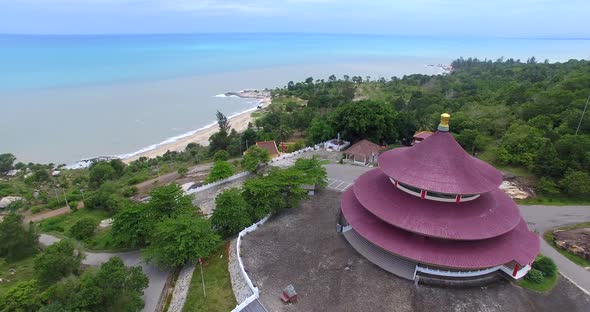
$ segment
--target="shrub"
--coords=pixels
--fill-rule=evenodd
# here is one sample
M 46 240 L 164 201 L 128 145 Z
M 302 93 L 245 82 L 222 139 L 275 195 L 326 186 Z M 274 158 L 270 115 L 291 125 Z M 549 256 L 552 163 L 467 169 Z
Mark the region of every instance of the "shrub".
M 543 282 L 544 278 L 543 272 L 542 272 L 534 268 L 530 270 L 526 276 L 525 279 L 533 283 L 539 284 Z
M 224 150 L 220 150 L 215 153 L 213 158 L 215 162 L 220 161 L 226 161 L 228 160 L 230 156 L 228 152 Z
M 557 267 L 553 260 L 551 258 L 543 256 L 539 256 L 535 261 L 533 264 L 533 269 L 537 270 L 543 273 L 546 277 L 551 277 L 555 275 L 557 271 Z
M 178 174 L 183 177 L 188 173 L 188 168 L 184 167 L 180 167 L 177 171 Z
M 231 176 L 234 174 L 234 170 L 230 164 L 224 161 L 216 161 L 210 173 L 210 174 L 205 181 L 207 183 L 211 183 L 217 181 L 222 180 Z
M 95 219 L 90 217 L 86 217 L 77 221 L 69 230 L 70 235 L 75 238 L 79 240 L 84 240 L 91 237 L 94 233 L 98 223 Z

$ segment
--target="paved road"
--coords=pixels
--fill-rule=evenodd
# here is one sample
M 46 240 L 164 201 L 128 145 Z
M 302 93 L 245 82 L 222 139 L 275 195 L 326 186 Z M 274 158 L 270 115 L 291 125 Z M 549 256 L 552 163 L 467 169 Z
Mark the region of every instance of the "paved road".
M 541 235 L 548 230 L 573 224 L 590 221 L 590 206 L 523 206 L 519 206 L 522 214 L 531 229 Z M 554 260 L 558 266 L 561 273 L 590 295 L 590 272 L 570 261 L 545 242 L 541 236 L 541 252 Z M 329 164 L 325 165 L 328 175 L 328 188 L 343 192 L 359 175 L 372 169 L 372 168 L 351 165 Z
M 159 270 L 152 264 L 146 264 L 141 260 L 139 251 L 130 251 L 132 252 L 114 253 L 97 253 L 87 252 L 85 253 L 86 257 L 83 261 L 83 264 L 95 266 L 104 263 L 109 259 L 117 256 L 121 258 L 126 266 L 141 266 L 144 272 L 149 277 L 149 285 L 144 291 L 143 297 L 145 304 L 143 311 L 155 311 L 160 295 L 164 287 L 169 272 Z M 45 234 L 41 234 L 39 240 L 42 245 L 47 246 L 51 245 L 59 241 L 60 239 L 50 235 Z
M 520 206 L 521 213 L 529 225 L 531 229 L 537 232 L 542 236 L 545 231 L 555 228 L 590 221 L 590 206 Z M 552 247 L 544 241 L 541 236 L 541 253 L 550 257 L 555 261 L 558 266 L 561 273 L 590 295 L 590 272 L 572 262 L 559 253 Z

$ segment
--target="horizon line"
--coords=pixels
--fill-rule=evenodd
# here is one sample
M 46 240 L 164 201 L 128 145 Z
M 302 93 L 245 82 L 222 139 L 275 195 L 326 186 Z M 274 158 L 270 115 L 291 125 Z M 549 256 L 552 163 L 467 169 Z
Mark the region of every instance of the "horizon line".
M 590 40 L 590 37 L 576 36 L 569 37 L 565 36 L 504 36 L 482 35 L 446 35 L 440 34 L 424 35 L 413 35 L 389 33 L 360 33 L 353 32 L 349 33 L 327 32 L 150 32 L 132 32 L 110 33 L 6 33 L 0 32 L 0 36 L 44 36 L 48 37 L 55 36 L 68 37 L 117 36 L 163 36 L 186 35 L 296 35 L 339 36 L 363 36 L 386 37 L 399 37 L 422 38 L 442 38 L 446 39 L 459 38 L 474 38 L 513 39 L 542 40 Z

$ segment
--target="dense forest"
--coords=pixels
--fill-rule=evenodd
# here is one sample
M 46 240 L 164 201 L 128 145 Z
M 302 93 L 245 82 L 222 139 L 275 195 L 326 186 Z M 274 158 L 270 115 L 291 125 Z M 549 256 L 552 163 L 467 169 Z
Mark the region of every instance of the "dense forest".
M 332 75 L 326 80 L 315 80 L 311 77 L 302 82 L 289 82 L 286 87 L 273 90 L 273 103 L 268 112 L 256 120 L 258 139 L 272 139 L 283 141 L 288 138 L 305 137 L 308 144 L 322 142 L 340 133 L 342 138 L 352 141 L 367 139 L 386 146 L 408 145 L 416 130 L 435 130 L 442 112 L 451 112 L 451 130 L 460 144 L 469 152 L 496 165 L 523 168 L 537 177 L 537 191 L 547 194 L 564 193 L 579 195 L 590 195 L 590 116 L 581 117 L 590 92 L 590 62 L 573 60 L 563 63 L 537 63 L 534 57 L 524 62 L 512 59 L 480 60 L 471 58 L 455 60 L 452 64 L 453 71 L 449 74 L 428 76 L 419 74 L 390 79 L 353 76 L 336 77 Z

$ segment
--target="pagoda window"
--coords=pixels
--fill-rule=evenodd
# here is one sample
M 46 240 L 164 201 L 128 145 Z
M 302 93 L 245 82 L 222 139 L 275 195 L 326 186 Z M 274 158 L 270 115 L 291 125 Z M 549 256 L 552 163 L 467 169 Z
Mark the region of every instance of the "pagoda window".
M 442 193 L 429 191 L 427 193 L 428 197 L 429 196 L 441 198 L 451 199 L 455 199 L 457 195 L 451 194 Z

